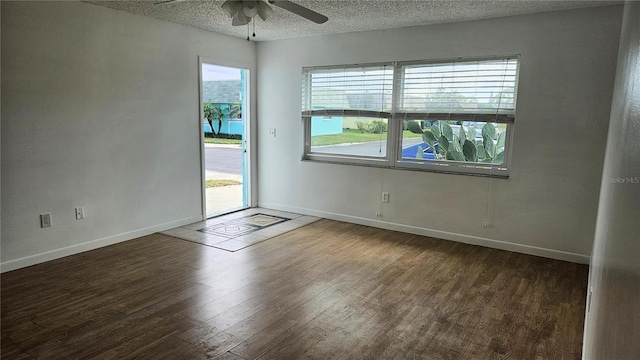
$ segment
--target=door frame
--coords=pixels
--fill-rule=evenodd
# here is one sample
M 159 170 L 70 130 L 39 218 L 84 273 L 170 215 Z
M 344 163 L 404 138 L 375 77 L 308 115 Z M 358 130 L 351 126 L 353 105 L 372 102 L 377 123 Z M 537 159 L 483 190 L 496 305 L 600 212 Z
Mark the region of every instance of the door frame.
M 243 183 L 243 199 L 246 195 L 246 208 L 248 208 L 256 206 L 254 194 L 256 190 L 254 184 L 255 165 L 253 160 L 255 156 L 253 149 L 251 137 L 254 119 L 253 121 L 252 111 L 254 104 L 252 100 L 254 96 L 252 89 L 253 73 L 253 67 L 249 64 L 238 62 L 226 62 L 213 59 L 202 56 L 198 56 L 198 89 L 199 99 L 198 106 L 199 118 L 200 158 L 200 175 L 201 203 L 202 221 L 208 220 L 206 205 L 206 178 L 205 163 L 204 128 L 203 94 L 202 65 L 207 64 L 218 66 L 235 68 L 245 71 L 244 97 L 246 104 L 243 104 L 243 118 L 244 131 L 242 148 L 244 152 Z

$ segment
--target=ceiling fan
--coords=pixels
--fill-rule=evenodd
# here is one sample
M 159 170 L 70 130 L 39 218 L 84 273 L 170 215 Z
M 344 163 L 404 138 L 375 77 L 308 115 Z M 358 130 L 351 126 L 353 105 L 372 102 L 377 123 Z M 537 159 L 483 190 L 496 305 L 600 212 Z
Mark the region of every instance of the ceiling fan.
M 222 4 L 222 8 L 232 19 L 232 26 L 248 25 L 256 15 L 265 20 L 273 14 L 273 10 L 269 4 L 279 7 L 316 23 L 321 24 L 327 21 L 327 17 L 312 10 L 292 2 L 283 0 L 268 0 L 268 2 L 263 0 L 255 0 L 251 1 L 245 0 L 227 0 Z M 186 1 L 184 0 L 160 0 L 153 3 L 156 5 Z

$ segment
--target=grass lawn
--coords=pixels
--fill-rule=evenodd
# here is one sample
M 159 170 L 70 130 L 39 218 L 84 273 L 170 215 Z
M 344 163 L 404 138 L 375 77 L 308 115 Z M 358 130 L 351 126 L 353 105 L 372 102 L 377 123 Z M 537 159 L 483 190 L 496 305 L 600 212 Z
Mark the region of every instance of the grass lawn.
M 237 139 L 233 139 L 215 138 L 211 138 L 205 137 L 204 139 L 205 143 L 218 144 L 234 144 L 241 145 L 242 141 L 243 140 Z
M 210 180 L 206 180 L 206 188 L 216 187 L 220 187 L 232 185 L 241 185 L 242 183 L 241 181 L 222 179 L 223 180 L 215 179 L 216 180 L 208 179 Z
M 344 129 L 342 134 L 337 134 L 313 136 L 311 139 L 311 146 L 317 146 L 350 143 L 357 143 L 377 141 L 386 139 L 386 133 L 381 134 L 363 133 L 356 129 Z M 403 133 L 404 138 L 420 137 L 422 136 L 405 130 Z

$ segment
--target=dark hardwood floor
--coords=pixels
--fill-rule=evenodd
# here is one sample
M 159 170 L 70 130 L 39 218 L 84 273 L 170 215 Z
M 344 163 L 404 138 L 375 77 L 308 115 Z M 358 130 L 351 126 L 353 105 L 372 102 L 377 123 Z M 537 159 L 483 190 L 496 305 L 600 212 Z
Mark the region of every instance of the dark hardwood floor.
M 84 359 L 97 358 L 196 359 L 215 358 L 228 359 L 580 359 L 587 275 L 587 266 L 322 219 L 310 225 L 233 253 L 157 234 L 3 274 L 1 278 L 1 359 Z

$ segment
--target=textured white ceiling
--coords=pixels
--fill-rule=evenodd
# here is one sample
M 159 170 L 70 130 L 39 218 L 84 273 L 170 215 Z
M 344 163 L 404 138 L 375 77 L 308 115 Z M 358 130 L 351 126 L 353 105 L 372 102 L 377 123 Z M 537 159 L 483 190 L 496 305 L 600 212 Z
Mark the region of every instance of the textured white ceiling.
M 472 20 L 540 12 L 610 5 L 621 3 L 617 1 L 572 0 L 568 1 L 558 0 L 552 1 L 530 0 L 356 0 L 332 1 L 294 0 L 294 2 L 327 16 L 329 20 L 323 24 L 316 24 L 273 5 L 274 15 L 263 22 L 258 16 L 255 21 L 256 37 L 251 40 L 261 41 L 363 31 Z M 243 38 L 247 37 L 247 26 L 235 27 L 231 25 L 231 20 L 220 7 L 224 0 L 190 0 L 159 5 L 154 5 L 154 0 L 113 0 L 111 1 L 86 1 L 90 3 L 194 27 L 201 29 Z

